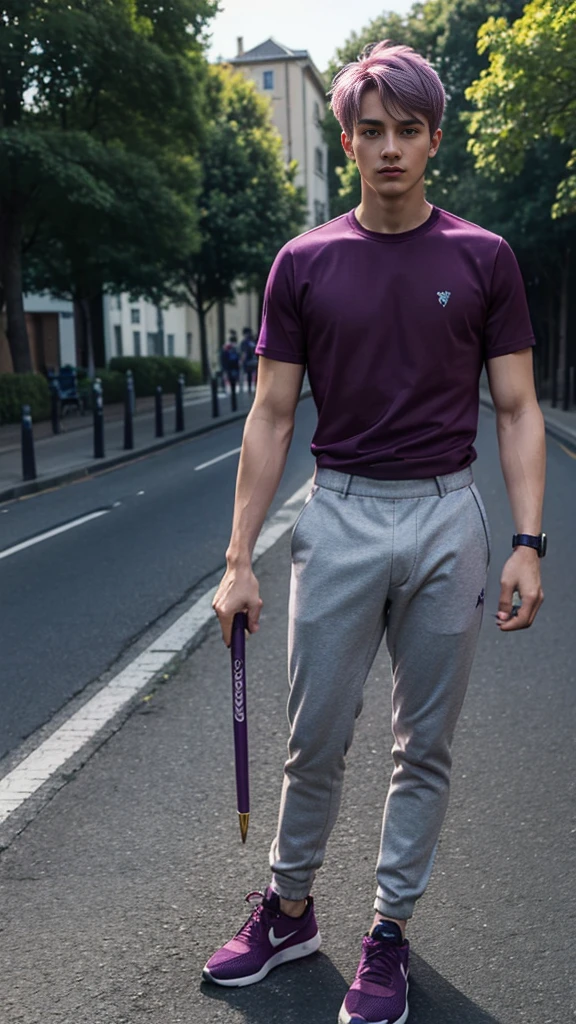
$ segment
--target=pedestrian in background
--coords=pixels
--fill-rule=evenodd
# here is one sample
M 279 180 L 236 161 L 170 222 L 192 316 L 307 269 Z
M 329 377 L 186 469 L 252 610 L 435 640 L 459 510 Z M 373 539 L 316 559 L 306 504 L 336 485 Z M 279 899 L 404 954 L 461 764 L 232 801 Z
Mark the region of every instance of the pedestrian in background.
M 225 382 L 228 384 L 230 391 L 237 387 L 240 375 L 240 355 L 236 341 L 236 332 L 231 331 L 229 339 L 223 347 L 221 351 L 221 366 Z
M 250 327 L 243 328 L 243 336 L 241 346 L 242 369 L 247 381 L 247 389 L 250 394 L 252 390 L 253 377 L 255 379 L 257 368 L 256 341 Z
M 346 756 L 362 704 L 363 685 L 384 635 L 392 662 L 393 768 L 385 804 L 373 920 L 363 941 L 358 971 L 340 1010 L 339 1024 L 404 1024 L 408 1016 L 409 945 L 405 926 L 428 883 L 448 800 L 452 739 L 467 686 L 483 612 L 490 543 L 486 512 L 473 480 L 481 369 L 486 366 L 495 409 L 501 464 L 517 533 L 502 571 L 499 606 L 494 627 L 504 634 L 531 626 L 543 599 L 539 564 L 547 543 L 541 527 L 545 469 L 544 425 L 535 394 L 531 348 L 534 342 L 522 279 L 513 253 L 503 238 L 426 202 L 424 186 L 427 164 L 439 150 L 445 95 L 438 73 L 412 49 L 383 42 L 367 49 L 358 61 L 346 66 L 333 81 L 332 108 L 342 127 L 342 145 L 362 177 L 359 207 L 290 241 L 277 255 L 266 288 L 256 398 L 244 432 L 227 569 L 213 602 L 228 646 L 234 613 L 247 611 L 249 632 L 257 632 L 262 602 L 251 564 L 254 545 L 284 469 L 306 366 L 319 417 L 311 448 L 317 465 L 314 484 L 293 531 L 289 614 L 290 736 L 277 834 L 269 853 L 273 879 L 243 929 L 207 961 L 203 977 L 221 985 L 246 985 L 259 981 L 276 965 L 314 952 L 321 943 L 310 891 L 339 809 Z M 512 602 L 515 590 L 523 601 L 516 615 Z

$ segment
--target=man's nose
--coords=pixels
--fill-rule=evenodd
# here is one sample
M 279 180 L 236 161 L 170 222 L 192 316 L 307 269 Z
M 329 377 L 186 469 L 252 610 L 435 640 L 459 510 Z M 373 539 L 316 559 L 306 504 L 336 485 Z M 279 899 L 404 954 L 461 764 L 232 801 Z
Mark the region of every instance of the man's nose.
M 382 156 L 390 157 L 392 155 L 399 156 L 400 148 L 398 139 L 394 132 L 389 132 L 385 134 L 382 143 L 381 152 Z

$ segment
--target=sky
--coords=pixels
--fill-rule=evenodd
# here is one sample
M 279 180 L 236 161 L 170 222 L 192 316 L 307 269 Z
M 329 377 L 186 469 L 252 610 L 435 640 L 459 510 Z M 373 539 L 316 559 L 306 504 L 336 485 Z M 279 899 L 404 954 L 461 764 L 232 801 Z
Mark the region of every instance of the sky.
M 243 37 L 244 49 L 248 50 L 271 37 L 290 48 L 307 50 L 318 69 L 324 71 L 335 52 L 347 39 L 353 30 L 358 32 L 386 9 L 404 13 L 412 6 L 413 0 L 308 0 L 286 0 L 282 3 L 277 0 L 220 0 L 221 9 L 212 22 L 212 42 L 208 54 L 210 60 L 234 57 L 237 51 L 237 37 Z

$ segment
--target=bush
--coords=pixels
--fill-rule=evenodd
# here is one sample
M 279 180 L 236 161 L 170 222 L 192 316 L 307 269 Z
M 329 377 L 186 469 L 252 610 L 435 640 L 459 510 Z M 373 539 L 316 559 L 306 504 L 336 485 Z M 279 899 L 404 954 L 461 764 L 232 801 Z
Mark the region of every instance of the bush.
M 20 421 L 22 413 L 22 404 L 30 405 L 33 420 L 47 419 L 50 415 L 51 402 L 49 385 L 45 377 L 36 373 L 20 374 L 0 374 L 0 424 Z
M 157 386 L 161 385 L 164 392 L 172 393 L 176 391 L 178 376 L 184 374 L 186 385 L 191 386 L 203 383 L 202 379 L 200 365 L 182 357 L 136 356 L 127 356 L 112 358 L 109 363 L 109 370 L 125 374 L 128 369 L 132 371 L 134 379 L 135 392 L 137 396 L 153 395 Z

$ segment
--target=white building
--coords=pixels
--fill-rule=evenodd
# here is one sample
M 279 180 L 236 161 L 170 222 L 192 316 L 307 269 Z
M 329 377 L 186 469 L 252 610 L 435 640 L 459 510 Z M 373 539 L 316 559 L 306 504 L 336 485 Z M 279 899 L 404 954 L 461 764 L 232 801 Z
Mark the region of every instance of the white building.
M 294 51 L 270 38 L 263 43 L 247 51 L 243 50 L 243 40 L 238 38 L 238 54 L 228 62 L 254 81 L 260 93 L 270 99 L 273 121 L 282 136 L 286 162 L 298 161 L 297 185 L 304 186 L 307 198 L 307 226 L 312 227 L 325 222 L 329 215 L 329 201 L 327 167 L 328 150 L 322 134 L 321 123 L 326 111 L 326 88 L 323 78 L 306 50 Z

